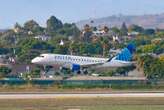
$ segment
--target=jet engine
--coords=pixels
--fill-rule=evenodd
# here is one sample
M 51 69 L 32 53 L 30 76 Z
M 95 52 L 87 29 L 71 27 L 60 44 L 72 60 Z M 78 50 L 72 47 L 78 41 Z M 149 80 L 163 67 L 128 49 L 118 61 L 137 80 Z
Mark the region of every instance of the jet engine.
M 72 69 L 71 67 L 72 72 L 79 72 L 81 67 L 79 66 L 81 65 L 76 64 L 72 64 Z

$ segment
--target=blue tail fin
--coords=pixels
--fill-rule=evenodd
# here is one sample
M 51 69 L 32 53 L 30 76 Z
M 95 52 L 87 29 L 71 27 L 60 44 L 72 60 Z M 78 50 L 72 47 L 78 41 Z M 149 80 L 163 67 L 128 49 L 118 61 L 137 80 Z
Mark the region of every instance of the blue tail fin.
M 128 61 L 132 60 L 132 56 L 135 50 L 135 48 L 134 44 L 129 44 L 128 46 L 121 51 L 122 52 L 118 54 L 115 58 L 115 60 Z

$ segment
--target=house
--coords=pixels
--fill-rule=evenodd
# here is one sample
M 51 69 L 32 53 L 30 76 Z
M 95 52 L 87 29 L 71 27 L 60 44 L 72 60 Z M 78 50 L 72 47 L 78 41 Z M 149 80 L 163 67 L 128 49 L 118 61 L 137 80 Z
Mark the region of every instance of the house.
M 38 35 L 33 38 L 41 40 L 43 41 L 47 41 L 51 39 L 51 36 L 45 35 Z
M 129 32 L 127 36 L 128 39 L 130 40 L 137 37 L 139 34 L 139 32 L 132 31 L 134 32 Z
M 129 31 L 128 36 L 135 36 L 139 35 L 139 32 L 138 32 L 132 31 L 134 32 L 130 32 Z
M 98 36 L 103 36 L 106 32 L 103 30 L 96 30 L 98 31 L 93 31 L 93 35 Z

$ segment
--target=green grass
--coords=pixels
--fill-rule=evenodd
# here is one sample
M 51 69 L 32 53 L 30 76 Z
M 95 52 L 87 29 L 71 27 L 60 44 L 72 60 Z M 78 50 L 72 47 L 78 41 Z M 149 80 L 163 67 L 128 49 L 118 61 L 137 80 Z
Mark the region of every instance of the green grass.
M 30 99 L 22 100 L 24 99 L 18 100 L 0 100 L 0 110 L 67 110 L 71 109 L 86 110 L 164 110 L 164 98 L 90 98 L 60 98 L 58 99 L 36 99 L 32 100 Z

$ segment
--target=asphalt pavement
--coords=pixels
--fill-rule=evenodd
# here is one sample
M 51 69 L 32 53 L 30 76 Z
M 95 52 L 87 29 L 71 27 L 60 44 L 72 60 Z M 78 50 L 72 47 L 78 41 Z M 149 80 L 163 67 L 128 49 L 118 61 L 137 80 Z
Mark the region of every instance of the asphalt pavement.
M 121 98 L 125 97 L 130 98 L 156 98 L 160 97 L 164 98 L 164 93 L 4 93 L 0 94 L 0 99 L 48 99 L 52 98 L 50 99 L 57 98 Z

